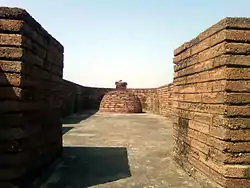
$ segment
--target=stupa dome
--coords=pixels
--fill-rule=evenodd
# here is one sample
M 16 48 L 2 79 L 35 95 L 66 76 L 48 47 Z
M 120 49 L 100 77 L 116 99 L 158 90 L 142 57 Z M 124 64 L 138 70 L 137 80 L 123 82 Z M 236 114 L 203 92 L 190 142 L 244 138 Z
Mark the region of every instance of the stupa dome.
M 99 111 L 102 112 L 107 112 L 126 113 L 140 113 L 142 112 L 142 108 L 141 103 L 138 97 L 128 90 L 126 89 L 127 83 L 120 80 L 119 82 L 116 82 L 116 89 L 105 94 L 102 99 L 100 105 Z

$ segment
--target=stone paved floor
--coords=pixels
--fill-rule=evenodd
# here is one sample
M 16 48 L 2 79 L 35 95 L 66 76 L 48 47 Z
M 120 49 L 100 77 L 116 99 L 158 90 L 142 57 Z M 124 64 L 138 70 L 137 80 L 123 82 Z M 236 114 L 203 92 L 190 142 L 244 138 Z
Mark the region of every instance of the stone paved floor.
M 146 114 L 125 115 L 97 113 L 90 117 L 88 114 L 74 115 L 66 120 L 63 128 L 64 134 L 64 150 L 62 158 L 39 187 L 44 188 L 83 188 L 87 187 L 96 188 L 201 188 L 198 184 L 173 162 L 171 157 L 172 133 L 172 128 L 171 121 L 158 115 Z

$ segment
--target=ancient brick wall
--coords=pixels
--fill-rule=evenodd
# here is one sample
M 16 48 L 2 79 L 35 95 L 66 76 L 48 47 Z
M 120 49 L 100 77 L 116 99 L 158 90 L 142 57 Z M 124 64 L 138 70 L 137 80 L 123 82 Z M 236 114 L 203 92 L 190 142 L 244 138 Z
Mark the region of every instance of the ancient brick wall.
M 62 116 L 66 116 L 77 112 L 81 112 L 83 110 L 93 109 L 94 110 L 98 110 L 102 97 L 107 93 L 114 90 L 116 88 L 105 88 L 85 87 L 69 81 L 63 80 L 61 84 L 57 86 L 61 88 L 61 90 L 58 94 L 57 101 L 60 105 L 61 112 Z M 128 89 L 128 91 L 132 92 L 139 98 L 144 112 L 150 112 L 166 116 L 171 118 L 172 108 L 172 87 L 173 89 L 172 83 L 168 85 L 157 88 L 143 89 Z
M 64 117 L 72 114 L 81 112 L 84 110 L 98 110 L 101 101 L 103 96 L 108 92 L 114 90 L 114 88 L 105 88 L 85 87 L 77 84 L 66 80 L 62 80 L 61 84 L 57 86 L 61 88 L 61 90 L 58 94 L 57 101 L 59 104 L 62 117 Z
M 250 127 L 250 38 L 250 19 L 240 18 L 225 18 L 204 32 L 194 39 L 175 50 L 174 55 L 175 70 L 173 98 L 174 118 L 175 159 L 193 176 L 203 183 L 211 181 L 213 183 L 209 186 L 232 188 L 245 188 L 250 187 Z
M 38 173 L 49 164 L 60 154 L 62 145 L 61 134 L 61 125 L 60 116 L 57 110 L 57 104 L 55 104 L 57 93 L 57 86 L 62 79 L 63 65 L 63 46 L 51 36 L 25 11 L 21 9 L 0 7 L 0 105 L 0 120 L 1 124 L 0 131 L 0 187 L 12 187 L 12 185 L 21 185 Z
M 148 112 L 146 111 L 154 112 L 158 111 L 158 98 L 157 94 L 156 89 L 152 88 L 153 89 L 138 89 L 132 88 L 134 89 L 127 89 L 132 92 L 140 99 L 143 110 L 143 111 Z
M 140 100 L 144 111 L 146 112 L 150 112 L 162 115 L 167 117 L 171 117 L 172 113 L 172 95 L 173 85 L 171 84 L 167 84 L 169 85 L 165 85 L 158 88 L 142 89 L 128 89 L 131 91 L 136 95 L 138 96 Z
M 173 112 L 172 108 L 173 88 L 173 84 L 169 84 L 164 86 L 163 86 L 156 89 L 157 90 L 158 100 L 159 109 L 158 114 L 171 118 L 172 118 Z

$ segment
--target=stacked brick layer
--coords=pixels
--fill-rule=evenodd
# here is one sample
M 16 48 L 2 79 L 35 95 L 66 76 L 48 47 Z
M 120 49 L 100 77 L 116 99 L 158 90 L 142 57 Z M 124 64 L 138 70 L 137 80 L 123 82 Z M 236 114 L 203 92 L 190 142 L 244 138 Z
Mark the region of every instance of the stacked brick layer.
M 58 113 L 56 101 L 58 89 L 56 86 L 61 83 L 63 66 L 63 47 L 52 37 L 25 11 L 21 9 L 13 8 L 0 7 L 0 120 L 1 124 L 0 131 L 0 187 L 9 187 L 25 183 L 26 177 L 29 179 L 47 165 L 51 163 L 56 156 L 60 153 L 62 144 L 61 137 L 61 129 L 60 114 Z
M 114 90 L 116 91 L 111 91 L 104 95 L 100 104 L 99 112 L 107 112 L 126 113 L 138 113 L 142 112 L 142 108 L 141 103 L 138 97 L 132 93 L 126 90 Z
M 161 115 L 171 118 L 173 114 L 172 106 L 173 90 L 173 84 L 168 84 L 168 85 L 160 87 L 156 89 L 157 91 L 158 100 L 159 108 L 159 112 L 157 112 Z
M 58 93 L 56 101 L 58 105 L 59 107 L 60 105 L 60 110 L 62 117 L 65 117 L 72 114 L 81 112 L 84 110 L 98 110 L 99 108 L 102 97 L 108 92 L 113 90 L 115 89 L 109 88 L 103 88 L 85 87 L 69 81 L 65 80 L 63 80 L 60 85 L 57 86 L 57 88 L 61 88 L 59 93 L 58 91 Z
M 147 112 L 150 112 L 162 115 L 168 117 L 172 118 L 172 94 L 173 86 L 172 84 L 168 84 L 157 88 L 145 89 L 130 89 L 128 90 L 132 92 L 140 99 L 142 106 L 143 110 Z
M 173 99 L 174 115 L 174 123 L 175 159 L 190 173 L 198 179 L 205 177 L 215 183 L 217 187 L 236 188 L 246 188 L 250 187 L 250 103 L 250 19 L 242 18 L 226 18 L 202 33 L 190 42 L 186 43 L 176 50 L 174 59 L 175 67 Z
M 138 97 L 141 103 L 143 111 L 148 112 L 148 111 L 152 112 L 157 113 L 159 112 L 158 97 L 156 89 L 127 89 L 131 92 Z
M 100 103 L 104 95 L 109 92 L 115 90 L 114 88 L 103 88 L 85 87 L 69 81 L 63 80 L 63 82 L 56 87 L 61 88 L 56 100 L 60 107 L 61 112 L 62 116 L 66 116 L 75 113 L 90 109 L 98 110 L 100 106 Z M 168 117 L 172 117 L 172 95 L 173 85 L 169 84 L 158 88 L 144 89 L 126 89 L 131 92 L 139 98 L 143 111 L 150 112 L 162 115 Z

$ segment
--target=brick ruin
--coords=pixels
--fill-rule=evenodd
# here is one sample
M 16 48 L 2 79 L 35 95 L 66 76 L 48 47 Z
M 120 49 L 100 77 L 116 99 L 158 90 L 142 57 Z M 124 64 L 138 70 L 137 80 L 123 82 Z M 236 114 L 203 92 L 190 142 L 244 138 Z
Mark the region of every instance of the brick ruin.
M 250 187 L 250 90 L 250 18 L 225 18 L 202 33 L 194 39 L 186 43 L 174 51 L 174 60 L 175 66 L 173 99 L 174 119 L 175 158 L 188 172 L 199 180 L 205 177 L 216 183 L 215 187 L 238 188 L 245 188 Z
M 122 89 L 106 88 L 99 88 L 85 87 L 63 79 L 63 46 L 46 31 L 25 10 L 14 8 L 0 7 L 0 120 L 1 124 L 0 145 L 0 187 L 24 186 L 31 178 L 36 176 L 59 156 L 62 150 L 61 116 L 62 117 L 88 109 L 102 109 L 105 105 L 109 106 L 114 97 L 119 102 L 123 99 L 130 101 L 129 104 L 140 104 L 143 110 L 169 117 L 173 120 L 174 142 L 174 158 L 187 172 L 207 187 L 240 188 L 250 187 L 250 78 L 250 18 L 225 18 L 199 35 L 195 39 L 185 43 L 174 51 L 174 79 L 173 83 L 157 88 L 145 89 L 126 89 L 126 84 L 122 84 Z
M 102 99 L 99 110 L 101 112 L 106 112 L 125 113 L 141 113 L 142 111 L 142 107 L 141 102 L 137 96 L 132 92 L 127 90 L 127 83 L 120 80 L 120 81 L 115 83 L 116 85 L 116 89 L 105 94 Z
M 15 185 L 20 185 L 30 179 L 41 171 L 57 157 L 61 154 L 62 145 L 61 126 L 60 115 L 54 102 L 56 95 L 53 87 L 62 81 L 63 63 L 63 48 L 61 44 L 44 30 L 26 11 L 15 8 L 12 9 L 0 7 L 0 12 L 0 99 L 0 120 L 1 124 L 0 145 L 0 187 L 12 187 Z

